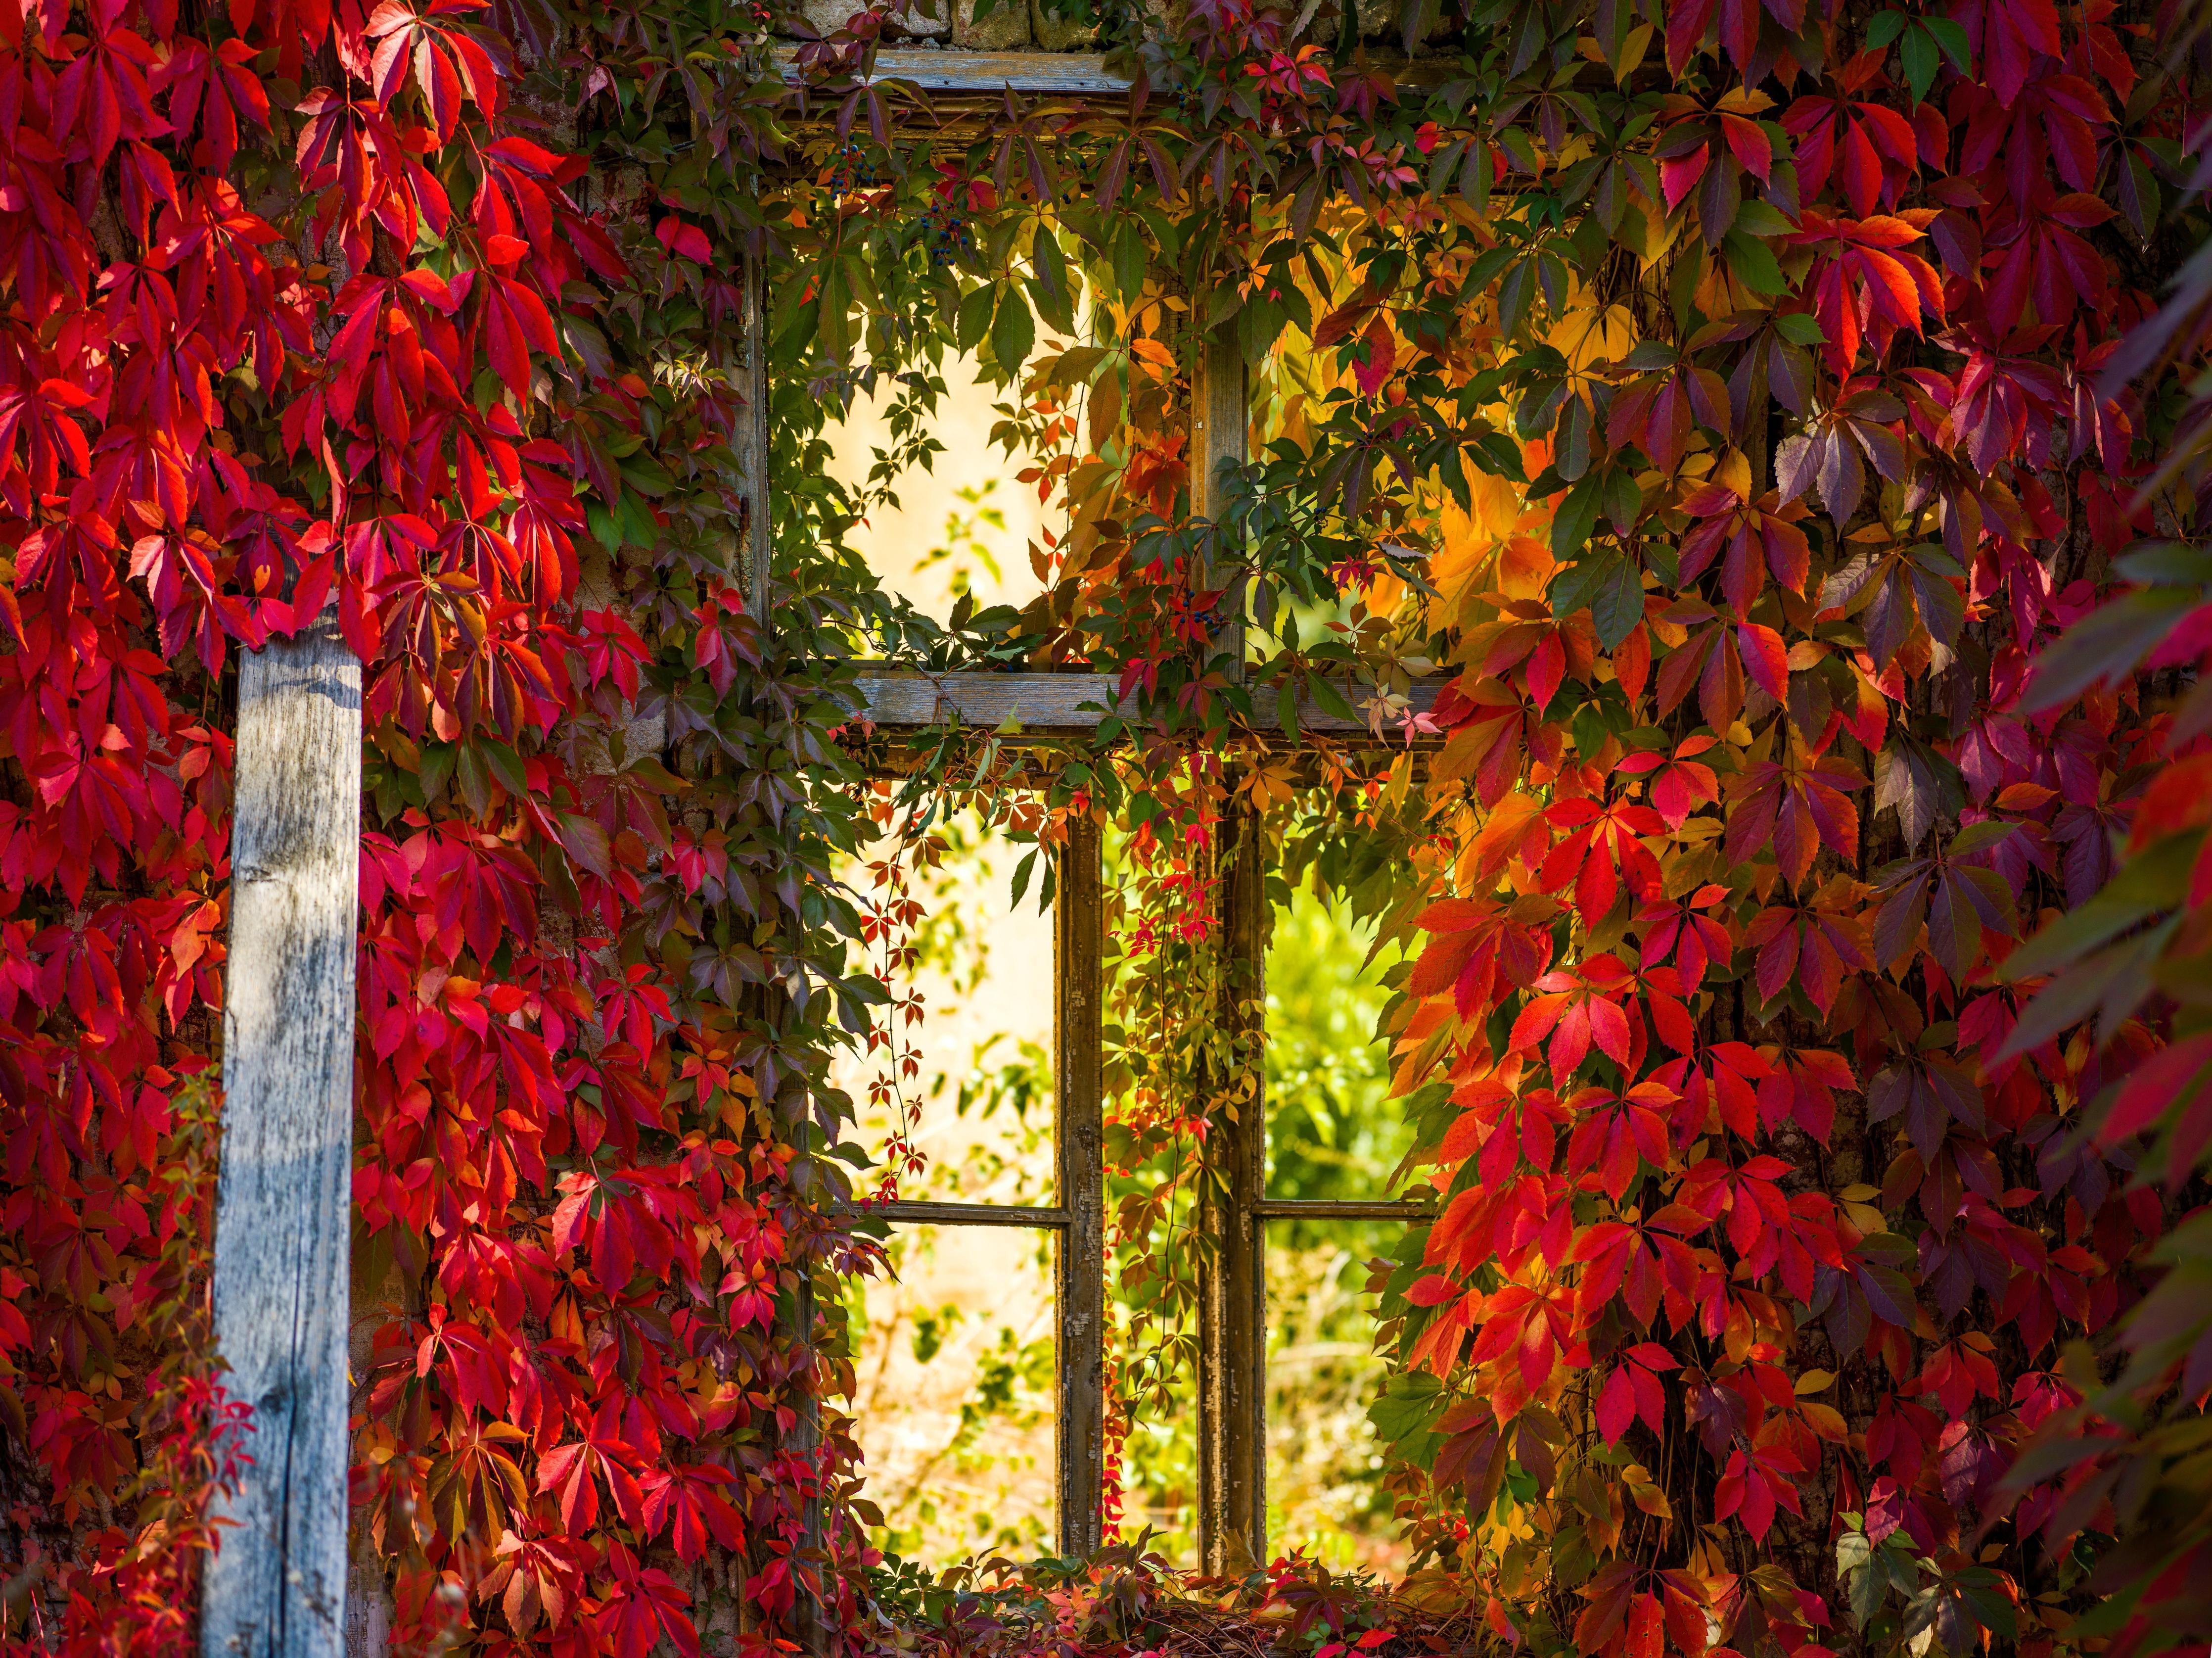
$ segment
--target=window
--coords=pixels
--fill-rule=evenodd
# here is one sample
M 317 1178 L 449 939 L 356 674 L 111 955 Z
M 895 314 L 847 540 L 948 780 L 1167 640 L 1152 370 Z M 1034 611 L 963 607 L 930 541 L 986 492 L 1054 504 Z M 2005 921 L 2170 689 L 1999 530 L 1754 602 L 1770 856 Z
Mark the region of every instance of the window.
M 1102 1075 L 1101 856 L 1097 829 L 1079 825 L 1060 860 L 1054 928 L 1054 1202 L 1048 1207 L 902 1199 L 868 1211 L 892 1222 L 1044 1228 L 1054 1234 L 1057 1308 L 1055 1490 L 1060 1553 L 1085 1554 L 1098 1547 L 1104 1421 L 1103 1344 L 1105 1328 Z M 1266 1192 L 1265 1112 L 1255 1112 L 1213 1138 L 1229 1179 L 1223 1192 L 1211 1187 L 1200 1231 L 1220 1240 L 1217 1255 L 1200 1265 L 1198 1530 L 1203 1565 L 1216 1570 L 1267 1556 L 1267 1232 L 1269 1222 L 1307 1219 L 1401 1218 L 1422 1212 L 1419 1204 L 1389 1200 L 1274 1198 Z M 1266 925 L 1255 826 L 1247 818 L 1237 831 L 1218 936 L 1239 965 L 1236 977 L 1255 1003 L 1263 978 Z
M 1100 848 L 1095 826 L 1080 826 L 1060 862 L 1054 916 L 1054 1189 L 1048 1207 L 903 1199 L 872 1208 L 869 1214 L 894 1222 L 1042 1228 L 1053 1234 L 1057 1331 L 1054 1392 L 1057 1409 L 1054 1480 L 1059 1551 L 1065 1554 L 1087 1553 L 1097 1548 L 1103 1431 L 1104 1260 L 1100 1024 Z
M 1103 1343 L 1106 1327 L 1103 1164 L 1101 850 L 1096 827 L 1082 825 L 1061 857 L 1054 907 L 1054 1202 L 1047 1207 L 901 1200 L 869 1211 L 894 1222 L 1045 1228 L 1054 1234 L 1057 1299 L 1055 1492 L 1060 1552 L 1085 1555 L 1098 1547 L 1104 1428 Z M 1271 1198 L 1267 1191 L 1265 1109 L 1213 1136 L 1212 1148 L 1227 1178 L 1210 1191 L 1200 1228 L 1219 1245 L 1200 1271 L 1197 1524 L 1201 1567 L 1215 1572 L 1267 1558 L 1267 1232 L 1269 1222 L 1307 1219 L 1396 1218 L 1422 1213 L 1419 1204 L 1382 1199 Z M 1100 677 L 1086 673 L 878 674 L 860 681 L 874 723 L 887 734 L 924 729 L 957 713 L 965 725 L 990 730 L 1012 717 L 1030 735 L 1065 736 L 1097 726 Z M 1207 514 L 1217 469 L 1244 456 L 1247 423 L 1244 369 L 1233 343 L 1213 338 L 1206 347 L 1194 417 L 1194 511 Z M 1241 819 L 1227 845 L 1219 937 L 1246 1005 L 1261 1004 L 1267 916 L 1255 824 Z M 1301 728 L 1344 738 L 1358 728 L 1310 705 L 1300 710 Z M 1231 627 L 1227 643 L 1241 646 L 1241 629 Z M 1273 706 L 1260 706 L 1258 717 L 1272 723 Z

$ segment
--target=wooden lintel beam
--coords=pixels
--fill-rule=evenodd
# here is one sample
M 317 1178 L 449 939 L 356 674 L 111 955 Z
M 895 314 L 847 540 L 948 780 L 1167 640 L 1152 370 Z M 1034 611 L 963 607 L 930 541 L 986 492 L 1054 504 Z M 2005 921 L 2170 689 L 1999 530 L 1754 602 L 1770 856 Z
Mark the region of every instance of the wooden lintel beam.
M 1061 1207 L 1009 1205 L 947 1201 L 898 1199 L 883 1202 L 851 1204 L 845 1212 L 856 1221 L 880 1220 L 910 1224 L 977 1225 L 1058 1230 L 1071 1225 L 1070 1211 Z
M 902 81 L 929 93 L 994 95 L 1006 90 L 1033 96 L 1123 96 L 1132 84 L 1129 76 L 1108 70 L 1103 53 L 908 49 L 878 49 L 869 84 Z M 776 64 L 787 81 L 798 79 L 795 47 L 775 48 Z
M 954 48 L 878 48 L 869 84 L 902 81 L 932 94 L 995 97 L 1007 89 L 1031 98 L 1124 98 L 1133 83 L 1130 76 L 1109 67 L 1104 53 L 1031 51 L 988 52 Z M 1408 86 L 1439 86 L 1460 71 L 1461 60 L 1455 52 L 1442 52 L 1410 59 L 1392 51 L 1365 53 L 1368 63 Z M 798 82 L 797 47 L 787 45 L 774 48 L 775 63 L 787 82 Z
M 962 672 L 935 675 L 911 673 L 863 674 L 857 683 L 872 723 L 885 733 L 909 733 L 945 724 L 956 718 L 969 727 L 993 731 L 1013 721 L 1024 735 L 1044 736 L 1091 733 L 1109 716 L 1133 720 L 1136 709 L 1116 706 L 1116 676 L 1085 674 Z M 1300 698 L 1300 731 L 1348 739 L 1374 735 L 1364 719 L 1348 721 L 1324 710 L 1309 697 Z M 1253 725 L 1262 732 L 1279 732 L 1279 697 L 1274 686 L 1253 686 Z M 1425 712 L 1432 707 L 1441 680 L 1415 682 L 1406 698 L 1412 711 Z M 1358 714 L 1372 693 L 1347 685 L 1346 697 Z M 1387 740 L 1402 743 L 1404 733 L 1386 720 L 1382 733 Z

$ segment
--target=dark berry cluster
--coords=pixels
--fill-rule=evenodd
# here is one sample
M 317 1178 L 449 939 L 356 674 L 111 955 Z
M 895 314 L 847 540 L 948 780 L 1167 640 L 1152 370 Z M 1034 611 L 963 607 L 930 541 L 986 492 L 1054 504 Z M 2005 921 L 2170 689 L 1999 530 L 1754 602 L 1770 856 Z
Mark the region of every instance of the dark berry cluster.
M 950 199 L 940 198 L 933 202 L 921 217 L 922 234 L 933 269 L 941 269 L 951 265 L 961 253 L 972 251 L 975 243 L 966 220 Z
M 829 186 L 834 194 L 842 195 L 876 188 L 880 183 L 874 160 L 860 145 L 848 138 L 837 152 Z

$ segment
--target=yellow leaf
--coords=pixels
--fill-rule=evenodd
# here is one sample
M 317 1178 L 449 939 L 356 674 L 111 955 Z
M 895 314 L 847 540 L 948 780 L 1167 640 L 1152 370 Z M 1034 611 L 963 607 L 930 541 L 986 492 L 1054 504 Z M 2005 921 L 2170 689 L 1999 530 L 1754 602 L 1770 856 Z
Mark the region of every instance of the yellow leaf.
M 1671 1521 L 1673 1516 L 1670 1503 L 1647 1470 L 1641 1464 L 1632 1464 L 1622 1472 L 1621 1479 L 1640 1511 L 1657 1518 Z
M 1848 1439 L 1848 1430 L 1842 1415 L 1832 1407 L 1812 1401 L 1806 1401 L 1799 1406 L 1800 1413 L 1818 1436 L 1832 1443 L 1843 1443 Z
M 1843 1206 L 1845 1216 L 1851 1225 L 1864 1236 L 1886 1230 L 1885 1218 L 1880 1210 L 1863 1204 L 1846 1204 Z
M 1648 22 L 1638 24 L 1630 31 L 1624 44 L 1620 64 L 1615 66 L 1616 85 L 1623 84 L 1639 65 L 1655 34 L 1653 26 Z
M 1711 480 L 1729 489 L 1740 501 L 1749 501 L 1752 494 L 1752 477 L 1749 461 L 1741 450 L 1731 448 L 1721 459 L 1711 475 Z
M 1540 600 L 1559 565 L 1544 541 L 1533 536 L 1516 534 L 1507 539 L 1498 566 L 1499 589 L 1509 600 Z
M 1620 303 L 1598 309 L 1592 302 L 1571 305 L 1547 335 L 1547 342 L 1566 357 L 1570 368 L 1580 373 L 1627 356 L 1638 342 L 1632 314 Z

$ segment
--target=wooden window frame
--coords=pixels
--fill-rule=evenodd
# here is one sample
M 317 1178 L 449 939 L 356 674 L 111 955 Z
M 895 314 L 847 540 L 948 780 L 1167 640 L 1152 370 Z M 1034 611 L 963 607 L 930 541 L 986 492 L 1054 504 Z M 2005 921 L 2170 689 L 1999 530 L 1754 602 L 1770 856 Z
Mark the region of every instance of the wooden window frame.
M 858 1212 L 868 1218 L 913 1224 L 1005 1227 L 1047 1230 L 1054 1234 L 1056 1399 L 1055 1500 L 1059 1553 L 1085 1557 L 1100 1547 L 1104 1442 L 1103 1346 L 1105 1326 L 1100 837 L 1094 823 L 1073 824 L 1068 844 L 1056 859 L 1057 892 L 1054 906 L 1054 1203 L 1049 1206 L 899 1199 L 868 1205 Z
M 1097 826 L 1079 823 L 1060 859 L 1054 930 L 1054 1204 L 1042 1207 L 900 1200 L 870 1206 L 865 1213 L 896 1222 L 1024 1227 L 1053 1230 L 1055 1239 L 1057 1436 L 1055 1491 L 1060 1553 L 1080 1557 L 1100 1546 L 1103 1487 L 1104 1287 L 1101 911 L 1103 875 Z M 1429 1212 L 1419 1201 L 1272 1198 L 1266 1194 L 1266 1097 L 1256 1086 L 1250 1108 L 1209 1137 L 1217 1176 L 1203 1182 L 1199 1231 L 1214 1243 L 1199 1259 L 1197 1535 L 1202 1570 L 1227 1575 L 1267 1561 L 1267 1223 L 1280 1219 L 1415 1218 Z M 1044 737 L 1093 731 L 1115 704 L 1114 676 L 1079 673 L 864 673 L 857 686 L 876 731 L 891 740 L 941 726 L 949 718 L 984 731 L 1013 722 L 1026 735 Z M 1224 839 L 1218 937 L 1227 958 L 1222 1021 L 1245 1021 L 1264 1003 L 1267 922 L 1257 820 L 1240 809 Z M 1218 330 L 1206 339 L 1194 401 L 1193 512 L 1204 517 L 1215 512 L 1223 468 L 1244 461 L 1249 416 L 1245 368 L 1233 339 Z M 1366 727 L 1301 699 L 1299 728 L 1346 741 L 1367 735 Z M 1276 722 L 1276 692 L 1253 687 L 1255 722 Z M 1242 625 L 1231 623 L 1215 645 L 1242 661 Z M 1414 708 L 1433 704 L 1432 685 L 1415 687 Z

